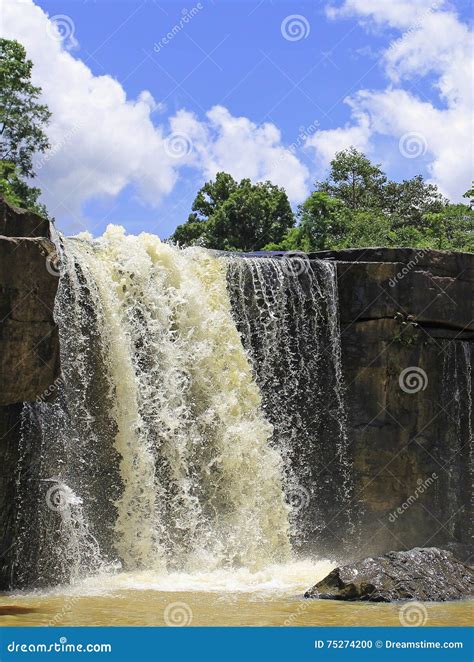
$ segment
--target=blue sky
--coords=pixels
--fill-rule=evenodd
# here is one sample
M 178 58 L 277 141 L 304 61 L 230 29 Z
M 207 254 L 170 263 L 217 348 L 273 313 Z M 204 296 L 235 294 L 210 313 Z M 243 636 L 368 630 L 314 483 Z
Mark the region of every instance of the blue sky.
M 470 68 L 469 3 L 420 0 L 340 0 L 332 3 L 262 0 L 181 2 L 116 0 L 94 1 L 7 0 L 5 35 L 22 40 L 35 64 L 35 78 L 54 114 L 51 130 L 52 155 L 39 163 L 38 185 L 45 190 L 44 199 L 64 231 L 71 234 L 86 229 L 99 235 L 110 222 L 124 225 L 129 232 L 150 231 L 165 238 L 187 217 L 197 188 L 220 168 L 258 180 L 269 177 L 287 189 L 294 206 L 311 190 L 312 182 L 326 174 L 329 160 L 337 149 L 354 144 L 384 166 L 393 179 L 402 179 L 420 173 L 439 184 L 444 193 L 457 200 L 469 184 L 472 167 L 468 129 L 472 111 L 472 95 L 463 90 L 460 76 Z

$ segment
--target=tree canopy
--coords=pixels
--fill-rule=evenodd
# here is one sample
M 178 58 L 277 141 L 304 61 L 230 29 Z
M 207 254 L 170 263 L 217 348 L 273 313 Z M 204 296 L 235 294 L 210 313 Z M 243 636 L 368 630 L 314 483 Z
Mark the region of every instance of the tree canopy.
M 243 179 L 238 183 L 228 173 L 221 172 L 216 175 L 215 180 L 207 182 L 200 190 L 195 199 L 187 222 L 177 228 L 171 239 L 181 245 L 197 245 L 223 250 L 250 251 L 259 250 L 268 243 L 279 241 L 296 222 L 285 190 L 268 182 L 254 184 L 248 179 Z
M 390 181 L 378 165 L 373 165 L 366 156 L 352 148 L 336 153 L 331 163 L 330 171 L 326 180 L 316 183 L 315 190 L 296 210 L 297 226 L 288 230 L 279 242 L 270 242 L 265 246 L 265 250 L 293 250 L 312 251 L 356 247 L 383 246 L 402 246 L 474 251 L 474 213 L 469 205 L 451 204 L 443 197 L 434 184 L 426 183 L 421 175 L 400 182 Z M 466 192 L 465 197 L 473 198 L 473 188 Z
M 36 203 L 41 191 L 37 188 L 29 186 L 28 180 L 34 178 L 33 157 L 35 153 L 45 152 L 50 146 L 44 129 L 51 115 L 46 105 L 39 103 L 41 88 L 34 86 L 31 81 L 33 63 L 27 58 L 25 48 L 16 40 L 0 39 L 0 192 L 13 203 L 45 213 L 45 207 Z

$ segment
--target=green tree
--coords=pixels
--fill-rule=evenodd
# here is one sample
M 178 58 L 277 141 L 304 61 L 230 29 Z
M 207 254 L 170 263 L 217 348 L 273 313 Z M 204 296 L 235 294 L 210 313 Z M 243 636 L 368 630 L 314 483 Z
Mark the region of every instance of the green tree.
M 335 249 L 390 245 L 390 220 L 387 214 L 378 209 L 356 210 L 347 207 L 339 200 L 321 192 L 313 192 L 305 202 L 299 206 L 298 213 L 299 225 L 288 232 L 282 241 L 277 244 L 266 245 L 266 250 L 283 250 L 308 252 Z
M 404 180 L 400 183 L 392 181 L 388 181 L 381 191 L 380 207 L 393 217 L 393 223 L 399 226 L 408 225 L 419 225 L 426 213 L 432 213 L 441 212 L 448 202 L 440 193 L 435 184 L 427 184 L 420 174 L 409 180 Z
M 344 233 L 344 223 L 343 219 L 345 208 L 341 200 L 332 197 L 327 193 L 315 190 L 298 208 L 297 216 L 298 224 L 296 228 L 290 228 L 280 242 L 270 243 L 265 246 L 265 250 L 292 250 L 311 251 L 324 250 L 329 243 L 334 243 L 336 237 Z
M 379 165 L 372 164 L 365 155 L 354 148 L 350 148 L 336 153 L 332 161 L 329 175 L 326 180 L 316 184 L 316 190 L 327 193 L 332 197 L 338 198 L 349 208 L 355 210 L 379 207 L 383 189 L 387 179 Z
M 474 213 L 467 204 L 451 205 L 440 193 L 435 185 L 426 183 L 421 175 L 399 182 L 390 181 L 380 169 L 369 161 L 366 156 L 352 149 L 337 153 L 331 164 L 331 171 L 326 181 L 317 184 L 317 188 L 297 210 L 298 225 L 288 230 L 279 242 L 270 242 L 265 246 L 266 250 L 306 251 L 377 246 L 391 246 L 461 250 L 472 251 L 474 239 L 473 226 Z M 465 197 L 473 198 L 473 189 L 466 192 Z
M 468 198 L 470 202 L 470 208 L 474 207 L 474 180 L 472 183 L 471 181 L 471 186 L 463 195 L 464 198 Z
M 41 193 L 39 188 L 29 186 L 19 175 L 18 170 L 13 163 L 0 160 L 0 193 L 10 204 L 32 210 L 47 218 L 48 214 L 45 206 L 37 201 Z
M 0 39 L 0 161 L 2 165 L 0 175 L 0 190 L 5 196 L 18 204 L 44 212 L 44 207 L 38 204 L 39 189 L 28 186 L 27 180 L 34 178 L 33 157 L 35 153 L 45 152 L 50 146 L 43 127 L 48 123 L 51 115 L 46 105 L 39 103 L 41 88 L 34 86 L 31 81 L 32 62 L 26 58 L 26 51 L 20 43 L 14 40 Z
M 218 172 L 215 179 L 216 180 L 207 182 L 198 192 L 192 207 L 192 212 L 188 219 L 189 223 L 207 221 L 238 187 L 237 183 L 230 174 L 223 172 Z
M 192 207 L 192 211 L 186 223 L 179 226 L 170 240 L 185 246 L 197 244 L 216 249 L 225 250 L 252 251 L 259 250 L 268 243 L 280 241 L 287 230 L 294 225 L 294 216 L 284 189 L 267 182 L 254 184 L 248 179 L 244 179 L 237 183 L 229 174 L 221 172 L 216 175 L 216 179 L 205 184 L 198 193 Z
M 474 252 L 474 211 L 469 206 L 462 204 L 448 204 L 441 212 L 429 213 L 424 216 L 424 238 L 428 240 L 430 246 L 438 249 Z

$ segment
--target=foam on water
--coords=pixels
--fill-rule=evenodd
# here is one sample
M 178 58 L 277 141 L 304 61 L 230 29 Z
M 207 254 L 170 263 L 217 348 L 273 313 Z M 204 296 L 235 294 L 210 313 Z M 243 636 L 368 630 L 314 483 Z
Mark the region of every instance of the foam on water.
M 79 580 L 118 560 L 125 572 L 146 571 L 159 574 L 177 571 L 193 572 L 244 567 L 257 571 L 269 565 L 290 560 L 289 511 L 283 488 L 284 467 L 280 451 L 269 444 L 273 429 L 262 410 L 260 392 L 234 320 L 227 287 L 225 262 L 203 249 L 182 250 L 164 243 L 154 235 L 126 236 L 123 229 L 110 225 L 103 237 L 96 240 L 88 236 L 63 240 L 62 271 L 55 312 L 60 331 L 63 383 L 56 403 L 32 405 L 25 416 L 23 436 L 24 476 L 33 455 L 41 458 L 34 471 L 35 502 L 27 501 L 32 490 L 19 488 L 24 495 L 18 526 L 20 544 L 16 563 L 21 583 Z M 75 527 L 65 508 L 49 508 L 44 480 L 53 475 L 80 499 L 82 527 Z M 77 553 L 73 563 L 63 563 L 65 538 L 81 537 L 83 531 L 99 543 L 94 558 L 81 554 L 84 546 L 79 539 L 71 548 Z M 33 512 L 39 514 L 34 532 L 28 525 Z M 69 526 L 67 536 L 52 534 Z M 40 538 L 39 545 L 31 545 L 35 536 Z

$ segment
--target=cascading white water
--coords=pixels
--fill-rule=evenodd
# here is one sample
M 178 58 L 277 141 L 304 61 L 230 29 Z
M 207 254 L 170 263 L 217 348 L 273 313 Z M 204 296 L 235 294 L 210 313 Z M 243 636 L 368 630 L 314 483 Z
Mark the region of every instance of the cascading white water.
M 19 511 L 17 569 L 19 583 L 63 581 L 88 575 L 118 558 L 125 570 L 185 571 L 244 566 L 255 570 L 290 558 L 288 510 L 282 485 L 284 470 L 281 453 L 269 443 L 273 429 L 262 411 L 260 394 L 231 312 L 225 262 L 204 249 L 179 250 L 151 235 L 127 236 L 121 228 L 110 226 L 102 238 L 83 237 L 63 240 L 62 271 L 55 312 L 59 326 L 63 379 L 56 402 L 35 404 L 24 411 L 23 460 L 19 483 L 35 482 L 34 503 L 23 503 Z M 46 493 L 51 480 L 62 486 L 64 505 L 51 509 Z M 30 548 L 29 526 L 32 509 L 36 514 L 36 532 L 41 550 L 36 556 Z M 41 439 L 40 463 L 31 472 L 31 457 L 38 455 L 37 438 Z M 68 502 L 68 493 L 76 496 L 75 504 Z M 75 564 L 63 560 L 75 555 Z
M 439 497 L 445 505 L 446 513 L 446 527 L 452 539 L 462 539 L 463 531 L 467 540 L 472 539 L 473 529 L 472 517 L 462 509 L 463 517 L 459 517 L 459 503 L 472 505 L 472 487 L 474 474 L 473 448 L 472 407 L 473 390 L 472 377 L 471 343 L 464 341 L 443 341 L 442 399 L 440 403 L 445 416 L 450 420 L 446 428 L 450 432 L 444 443 L 444 452 L 441 458 L 441 471 L 437 470 L 445 484 L 440 491 Z M 466 494 L 459 495 L 460 486 L 467 486 Z M 464 463 L 460 462 L 462 456 L 468 456 L 468 461 Z M 469 448 L 469 454 L 465 453 L 465 448 Z
M 341 355 L 336 267 L 330 262 L 294 255 L 281 258 L 257 257 L 244 259 L 228 258 L 228 279 L 235 319 L 252 362 L 257 381 L 262 391 L 264 411 L 274 427 L 273 445 L 279 448 L 285 458 L 286 479 L 285 484 L 288 501 L 294 505 L 291 518 L 293 543 L 310 551 L 316 549 L 321 553 L 339 553 L 347 542 L 354 544 L 355 507 L 352 503 L 352 464 L 349 455 Z

